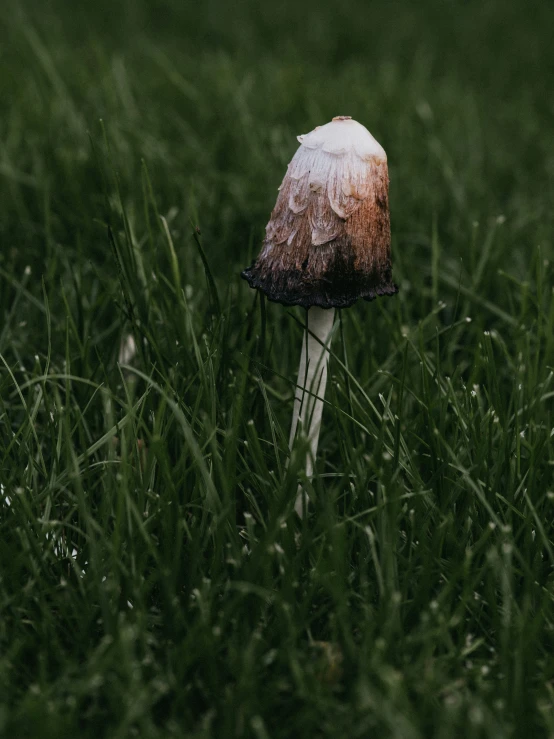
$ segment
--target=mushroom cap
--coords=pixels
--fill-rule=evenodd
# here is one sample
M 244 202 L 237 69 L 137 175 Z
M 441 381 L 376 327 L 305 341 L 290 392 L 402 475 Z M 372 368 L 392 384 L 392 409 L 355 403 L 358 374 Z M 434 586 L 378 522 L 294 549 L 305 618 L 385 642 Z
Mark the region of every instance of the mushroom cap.
M 336 116 L 330 122 L 322 126 L 318 126 L 308 134 L 299 135 L 297 139 L 303 146 L 309 149 L 321 149 L 325 152 L 333 154 L 343 155 L 353 150 L 363 160 L 369 160 L 375 157 L 386 160 L 387 156 L 383 148 L 365 127 L 348 116 Z
M 290 163 L 280 188 L 276 204 L 266 228 L 266 235 L 260 254 L 253 264 L 241 273 L 251 286 L 264 292 L 269 299 L 286 305 L 319 306 L 325 308 L 350 306 L 359 298 L 371 300 L 378 296 L 395 294 L 398 289 L 392 282 L 390 251 L 390 225 L 388 201 L 388 174 L 386 153 L 365 127 L 345 115 L 298 137 L 300 146 Z

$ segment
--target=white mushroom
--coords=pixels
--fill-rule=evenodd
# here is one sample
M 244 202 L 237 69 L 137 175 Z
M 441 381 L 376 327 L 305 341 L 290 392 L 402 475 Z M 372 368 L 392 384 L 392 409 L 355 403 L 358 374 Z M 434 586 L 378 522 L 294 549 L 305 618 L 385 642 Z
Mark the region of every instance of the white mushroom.
M 307 309 L 306 331 L 302 348 L 290 439 L 291 449 L 299 426 L 310 443 L 305 472 L 308 477 L 312 475 L 319 439 L 334 309 L 348 307 L 361 298 L 371 300 L 382 295 L 394 295 L 398 289 L 392 281 L 387 158 L 384 150 L 367 129 L 347 116 L 340 116 L 309 133 L 298 137 L 300 146 L 289 165 L 280 188 L 276 204 L 266 228 L 266 235 L 259 257 L 242 274 L 252 287 L 260 290 L 271 300 L 287 305 L 300 305 Z M 296 508 L 300 512 L 304 505 L 302 495 L 297 501 Z

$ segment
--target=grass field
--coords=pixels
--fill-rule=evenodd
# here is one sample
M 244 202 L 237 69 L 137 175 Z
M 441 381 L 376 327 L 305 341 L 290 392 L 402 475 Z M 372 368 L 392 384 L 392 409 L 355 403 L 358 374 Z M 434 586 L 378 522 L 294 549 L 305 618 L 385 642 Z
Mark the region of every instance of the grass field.
M 2 0 L 0 18 L 0 442 L 0 735 L 12 738 L 125 737 L 255 738 L 368 737 L 411 739 L 554 737 L 554 239 L 554 4 L 537 0 L 283 2 L 139 0 L 82 4 L 63 0 Z M 303 459 L 301 445 L 290 458 L 287 442 L 304 312 L 261 301 L 239 276 L 257 251 L 296 137 L 337 115 L 350 115 L 366 125 L 387 150 L 390 170 L 393 270 L 400 294 L 342 311 L 336 326 L 317 474 L 306 486 L 315 501 L 303 521 L 292 511 Z M 137 344 L 136 358 L 118 364 L 122 341 L 130 334 Z

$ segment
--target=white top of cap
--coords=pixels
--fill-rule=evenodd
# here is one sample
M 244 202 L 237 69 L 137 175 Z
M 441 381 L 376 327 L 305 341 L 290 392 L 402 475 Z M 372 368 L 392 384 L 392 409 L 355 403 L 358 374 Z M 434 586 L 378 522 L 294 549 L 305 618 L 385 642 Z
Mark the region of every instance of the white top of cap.
M 340 155 L 354 151 L 361 158 L 365 160 L 374 158 L 387 159 L 386 154 L 383 148 L 365 127 L 348 116 L 338 116 L 325 125 L 316 127 L 312 132 L 297 137 L 299 142 L 308 149 L 320 149 L 325 152 Z

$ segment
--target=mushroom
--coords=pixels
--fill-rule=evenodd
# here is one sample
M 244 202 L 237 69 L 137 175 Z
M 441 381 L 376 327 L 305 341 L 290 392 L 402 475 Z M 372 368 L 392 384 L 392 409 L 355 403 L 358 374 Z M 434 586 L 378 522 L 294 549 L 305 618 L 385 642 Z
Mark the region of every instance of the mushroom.
M 395 294 L 399 289 L 392 281 L 387 157 L 385 151 L 366 128 L 348 116 L 339 116 L 299 138 L 300 146 L 291 161 L 279 190 L 277 201 L 266 229 L 266 235 L 259 257 L 241 274 L 251 287 L 262 291 L 268 299 L 286 305 L 300 305 L 308 311 L 302 348 L 289 445 L 292 449 L 299 425 L 309 442 L 305 468 L 308 479 L 312 474 L 317 451 L 326 381 L 329 351 L 335 308 L 348 308 L 360 298 L 370 301 L 379 296 Z M 297 498 L 295 509 L 301 513 L 306 503 L 305 494 Z

